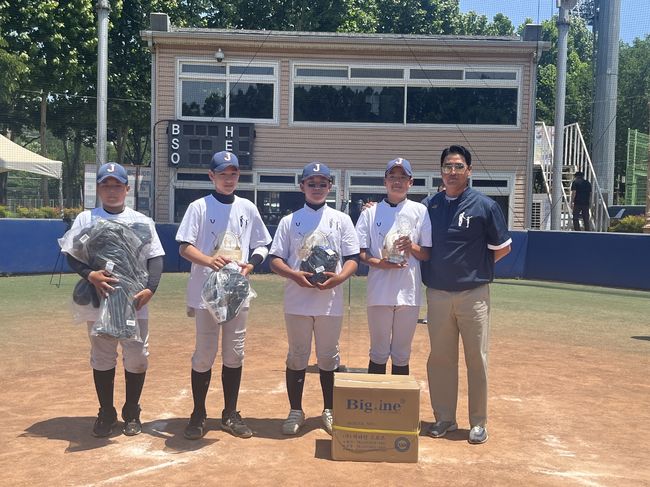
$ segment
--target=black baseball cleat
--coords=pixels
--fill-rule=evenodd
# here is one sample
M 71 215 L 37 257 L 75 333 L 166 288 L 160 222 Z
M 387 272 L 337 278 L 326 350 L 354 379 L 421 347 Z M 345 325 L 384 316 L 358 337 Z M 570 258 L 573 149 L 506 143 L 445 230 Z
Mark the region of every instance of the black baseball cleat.
M 129 404 L 125 404 L 122 409 L 122 417 L 124 424 L 122 429 L 123 433 L 127 436 L 134 436 L 139 434 L 142 430 L 142 426 L 139 418 L 141 409 L 138 404 L 134 405 Z
M 186 427 L 184 431 L 184 438 L 191 440 L 196 440 L 201 438 L 206 434 L 205 428 L 206 414 L 200 414 L 192 413 L 189 422 Z
M 139 418 L 141 409 L 139 405 L 135 405 L 125 404 L 122 410 L 122 417 L 124 424 L 122 429 L 123 433 L 127 436 L 134 436 L 140 434 L 142 430 L 141 422 Z
M 246 424 L 238 411 L 233 411 L 229 413 L 223 410 L 221 425 L 222 430 L 226 431 L 237 437 L 244 438 L 249 438 L 253 436 L 253 432 Z
M 92 433 L 94 437 L 107 437 L 111 435 L 113 427 L 117 424 L 117 414 L 115 408 L 100 408 L 99 411 L 98 416 L 94 424 Z

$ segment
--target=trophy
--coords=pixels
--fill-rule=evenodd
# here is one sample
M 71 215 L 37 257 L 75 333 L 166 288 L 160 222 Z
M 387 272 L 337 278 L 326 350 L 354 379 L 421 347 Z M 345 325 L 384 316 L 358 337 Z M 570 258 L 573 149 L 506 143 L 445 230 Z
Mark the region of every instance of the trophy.
M 405 236 L 410 236 L 412 230 L 410 221 L 406 218 L 400 217 L 397 222 L 396 229 L 392 230 L 385 236 L 384 247 L 382 250 L 382 257 L 391 263 L 398 264 L 405 264 L 408 260 L 405 252 L 398 249 L 397 244 L 398 239 Z
M 239 238 L 232 231 L 224 231 L 216 240 L 217 243 L 212 254 L 214 256 L 221 256 L 236 262 L 240 262 L 242 259 L 242 253 Z

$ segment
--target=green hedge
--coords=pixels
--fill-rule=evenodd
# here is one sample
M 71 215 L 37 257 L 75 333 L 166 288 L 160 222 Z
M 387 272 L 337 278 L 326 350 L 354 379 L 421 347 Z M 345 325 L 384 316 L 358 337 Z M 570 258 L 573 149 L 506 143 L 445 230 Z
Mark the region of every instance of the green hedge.
M 5 206 L 0 206 L 0 218 L 20 218 L 43 219 L 61 219 L 61 212 L 60 208 L 54 207 L 28 208 L 24 207 L 17 207 L 15 211 L 11 211 Z M 63 211 L 64 218 L 72 220 L 84 209 L 79 207 L 77 208 L 65 208 Z
M 643 233 L 643 228 L 645 224 L 646 220 L 644 216 L 638 215 L 624 217 L 610 226 L 609 230 L 610 232 L 627 233 Z

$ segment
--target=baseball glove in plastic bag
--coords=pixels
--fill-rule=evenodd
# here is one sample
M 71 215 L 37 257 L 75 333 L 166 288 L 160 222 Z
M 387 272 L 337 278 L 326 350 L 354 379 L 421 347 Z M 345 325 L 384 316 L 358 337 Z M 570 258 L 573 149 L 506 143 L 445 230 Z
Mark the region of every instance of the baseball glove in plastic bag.
M 339 257 L 338 253 L 331 249 L 321 246 L 313 246 L 308 257 L 300 263 L 300 270 L 303 271 L 314 274 L 306 279 L 312 284 L 323 283 L 329 278 L 323 272 L 335 272 L 339 261 Z
M 91 335 L 98 336 L 108 336 L 122 340 L 142 342 L 137 317 L 137 312 L 132 297 L 128 293 L 127 289 L 119 285 L 116 285 L 113 292 L 106 298 L 101 301 L 99 319 L 95 322 L 91 328 Z
M 148 278 L 147 257 L 152 239 L 151 227 L 145 223 L 125 223 L 96 217 L 88 226 L 77 232 L 68 231 L 59 241 L 62 251 L 85 263 L 93 270 L 105 270 L 120 281 L 114 285 L 115 291 L 106 299 L 101 300 L 99 314 L 99 319 L 91 333 L 104 334 L 118 338 L 139 340 L 139 333 L 132 333 L 131 320 L 136 320 L 134 296 L 145 288 Z M 83 303 L 88 295 L 83 293 L 83 287 L 79 286 L 73 295 L 73 300 L 78 307 L 91 307 L 93 302 Z M 75 313 L 81 316 L 84 313 Z
M 256 294 L 250 286 L 248 279 L 240 273 L 240 269 L 238 265 L 233 263 L 229 263 L 217 272 L 211 272 L 204 285 L 202 291 L 202 300 L 206 307 L 217 323 L 222 323 L 230 320 L 237 316 L 244 307 L 248 306 L 250 301 Z

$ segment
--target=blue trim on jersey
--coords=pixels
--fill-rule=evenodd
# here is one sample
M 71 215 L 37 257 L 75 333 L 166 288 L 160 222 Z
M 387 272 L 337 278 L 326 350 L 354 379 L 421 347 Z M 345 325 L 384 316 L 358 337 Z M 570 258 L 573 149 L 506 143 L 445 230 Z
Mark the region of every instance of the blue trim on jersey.
M 423 283 L 428 287 L 448 291 L 459 291 L 472 289 L 490 282 L 494 279 L 494 251 L 488 249 L 488 244 L 497 247 L 507 242 L 510 238 L 504 216 L 496 202 L 478 191 L 468 188 L 455 200 L 446 200 L 444 191 L 427 198 L 422 202 L 427 207 L 432 226 L 432 241 L 431 260 L 421 263 Z

